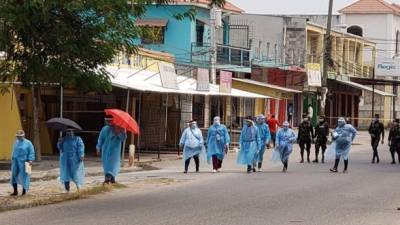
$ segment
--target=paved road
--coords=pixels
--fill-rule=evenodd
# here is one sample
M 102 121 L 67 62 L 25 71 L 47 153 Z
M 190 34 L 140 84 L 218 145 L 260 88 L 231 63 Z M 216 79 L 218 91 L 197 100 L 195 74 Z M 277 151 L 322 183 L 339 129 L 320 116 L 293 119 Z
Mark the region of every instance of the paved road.
M 293 155 L 288 174 L 280 174 L 281 166 L 268 164 L 264 172 L 250 175 L 243 173 L 244 169 L 233 165 L 234 156 L 231 155 L 223 173 L 213 174 L 206 172 L 182 175 L 180 162 L 164 162 L 159 165 L 166 168 L 160 171 L 141 173 L 135 176 L 157 176 L 188 180 L 178 184 L 144 190 L 125 189 L 89 199 L 49 206 L 9 212 L 0 214 L 1 225 L 23 225 L 28 224 L 37 225 L 86 224 L 107 225 L 116 224 L 137 225 L 245 225 L 249 224 L 276 225 L 297 224 L 306 225 L 400 225 L 400 212 L 395 209 L 400 206 L 400 165 L 390 165 L 387 147 L 381 147 L 382 163 L 378 165 L 370 163 L 370 151 L 365 137 L 359 137 L 357 141 L 362 144 L 353 147 L 348 174 L 332 174 L 327 171 L 332 164 L 298 164 L 298 154 Z

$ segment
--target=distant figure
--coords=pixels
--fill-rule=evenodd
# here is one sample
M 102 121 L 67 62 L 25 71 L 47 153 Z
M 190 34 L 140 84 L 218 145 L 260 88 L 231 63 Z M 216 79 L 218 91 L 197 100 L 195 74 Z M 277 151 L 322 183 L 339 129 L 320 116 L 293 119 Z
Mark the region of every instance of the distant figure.
M 276 133 L 280 125 L 278 121 L 275 119 L 275 115 L 271 115 L 271 117 L 272 118 L 268 119 L 267 124 L 268 124 L 271 135 L 271 140 L 273 147 L 275 147 Z
M 200 164 L 199 159 L 200 154 L 204 154 L 205 147 L 204 146 L 204 141 L 201 130 L 197 127 L 197 122 L 193 120 L 189 122 L 189 127 L 185 129 L 183 133 L 182 134 L 179 144 L 182 149 L 183 147 L 183 158 L 185 166 L 184 170 L 184 174 L 188 172 L 188 170 L 191 158 L 193 158 L 195 162 L 196 168 L 196 172 L 199 172 L 199 168 Z
M 220 117 L 216 116 L 218 117 L 214 117 L 213 124 L 208 130 L 207 139 L 207 160 L 209 164 L 212 160 L 213 172 L 220 172 L 222 165 L 223 160 L 228 151 L 230 142 L 230 138 L 229 133 L 225 125 L 221 125 Z
M 392 159 L 392 163 L 390 164 L 396 164 L 395 155 L 397 152 L 399 164 L 400 162 L 400 121 L 399 119 L 395 119 L 393 125 L 393 126 L 390 130 L 388 141 L 389 147 L 390 145 L 390 150 Z
M 340 158 L 343 158 L 344 162 L 344 168 L 343 173 L 346 173 L 348 168 L 349 152 L 350 152 L 352 143 L 357 133 L 357 131 L 352 125 L 348 124 L 346 124 L 346 120 L 342 117 L 338 119 L 338 125 L 334 132 L 332 134 L 333 144 L 332 144 L 335 149 L 336 154 L 336 158 L 334 166 L 330 171 L 335 173 L 338 172 L 338 167 L 340 160 Z
M 293 150 L 293 145 L 296 141 L 297 138 L 295 133 L 289 126 L 289 124 L 286 120 L 283 124 L 283 128 L 279 129 L 278 133 L 277 134 L 276 145 L 276 149 L 279 151 L 281 160 L 283 165 L 283 169 L 282 172 L 287 172 L 288 167 L 289 157 Z
M 325 160 L 324 159 L 325 152 L 327 148 L 327 144 L 329 132 L 329 126 L 327 121 L 326 121 L 324 116 L 320 116 L 319 121 L 316 127 L 315 128 L 315 132 L 314 139 L 316 139 L 315 142 L 315 160 L 312 162 L 316 163 L 320 162 L 318 161 L 319 151 L 321 147 L 322 152 L 322 156 L 321 163 L 324 163 Z
M 267 145 L 269 145 L 270 139 L 271 141 L 271 136 L 268 125 L 266 124 L 264 115 L 261 114 L 256 117 L 256 126 L 258 129 L 261 140 L 261 149 L 259 153 L 257 155 L 256 160 L 254 163 L 253 167 L 255 168 L 257 166 L 255 165 L 256 163 L 258 167 L 258 171 L 261 172 L 262 170 L 262 165 L 264 157 L 265 150 Z
M 300 124 L 298 133 L 297 140 L 299 144 L 301 152 L 301 159 L 300 163 L 304 163 L 304 151 L 308 152 L 307 153 L 307 162 L 310 163 L 310 152 L 312 139 L 314 135 L 313 131 L 313 127 L 311 125 L 311 121 L 310 123 L 309 118 L 306 114 L 305 116 L 304 114 L 302 123 Z
M 288 121 L 291 126 L 293 123 L 292 124 L 293 120 L 292 122 L 293 118 L 293 112 L 294 114 L 293 108 L 293 104 L 289 104 L 288 107 Z
M 256 172 L 256 170 L 253 166 L 253 164 L 256 159 L 258 153 L 260 152 L 262 143 L 258 129 L 254 124 L 252 117 L 247 117 L 246 122 L 246 123 L 243 127 L 240 136 L 240 149 L 239 153 L 237 157 L 237 164 L 247 166 L 247 173 Z
M 35 153 L 34 148 L 32 144 L 29 140 L 25 138 L 25 133 L 22 129 L 16 132 L 16 141 L 13 147 L 11 167 L 11 178 L 10 182 L 13 187 L 13 192 L 11 196 L 18 196 L 18 183 L 23 187 L 22 195 L 25 195 L 29 189 L 30 183 L 30 173 L 27 173 L 27 166 L 32 166 L 32 163 L 35 159 Z
M 309 104 L 307 110 L 307 115 L 309 119 L 310 122 L 314 121 L 313 120 L 314 111 L 312 105 L 313 104 Z
M 101 129 L 96 147 L 98 156 L 100 153 L 101 156 L 105 178 L 104 184 L 112 184 L 116 182 L 116 176 L 120 173 L 121 157 L 121 147 L 122 143 L 126 138 L 126 134 L 125 130 L 117 126 L 114 126 L 112 123 L 113 118 L 108 116 L 105 119 L 106 125 Z
M 373 150 L 373 154 L 372 163 L 375 163 L 375 159 L 376 159 L 376 163 L 378 163 L 381 161 L 380 160 L 378 152 L 378 148 L 380 141 L 381 136 L 382 136 L 382 140 L 381 142 L 383 146 L 384 142 L 384 125 L 379 120 L 379 114 L 376 114 L 375 117 L 371 123 L 369 127 L 368 131 L 371 137 L 371 145 Z
M 64 138 L 60 138 L 57 144 L 57 146 L 60 152 L 60 181 L 64 184 L 65 192 L 70 192 L 70 182 L 73 181 L 79 191 L 84 183 L 85 171 L 83 162 L 85 153 L 84 152 L 85 148 L 84 144 L 82 140 L 79 136 L 75 136 L 73 129 L 68 129 Z

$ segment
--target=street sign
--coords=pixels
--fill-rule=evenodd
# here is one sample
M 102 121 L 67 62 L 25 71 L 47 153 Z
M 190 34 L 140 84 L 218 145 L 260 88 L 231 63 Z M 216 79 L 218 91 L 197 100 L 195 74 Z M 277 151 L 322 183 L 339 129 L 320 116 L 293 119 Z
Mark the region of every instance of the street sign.
M 197 73 L 197 83 L 196 90 L 199 91 L 209 91 L 209 85 L 210 87 L 209 78 L 209 70 L 207 69 L 202 68 L 198 68 Z
M 178 89 L 177 76 L 174 65 L 169 63 L 158 63 L 159 68 L 160 76 L 162 87 L 172 89 Z
M 375 68 L 375 76 L 387 76 L 396 77 L 400 76 L 400 61 L 399 59 L 387 58 L 378 58 L 376 59 Z
M 320 64 L 316 63 L 308 63 L 307 65 L 306 63 L 307 78 L 307 82 L 308 86 L 313 87 L 320 87 L 322 86 L 321 73 L 321 69 Z
M 231 93 L 232 85 L 232 72 L 224 71 L 220 71 L 220 87 L 219 89 L 221 93 Z

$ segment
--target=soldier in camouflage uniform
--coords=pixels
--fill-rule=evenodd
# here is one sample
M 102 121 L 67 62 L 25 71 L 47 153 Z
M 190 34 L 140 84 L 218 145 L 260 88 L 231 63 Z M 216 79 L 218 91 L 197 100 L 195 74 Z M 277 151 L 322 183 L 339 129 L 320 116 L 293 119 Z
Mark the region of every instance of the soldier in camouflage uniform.
M 307 153 L 307 162 L 310 163 L 310 153 L 312 138 L 314 136 L 313 133 L 313 128 L 309 119 L 306 114 L 305 116 L 304 114 L 302 123 L 299 126 L 298 138 L 297 140 L 299 144 L 301 151 L 301 159 L 300 163 L 304 163 L 304 152 L 306 149 Z
M 373 150 L 373 154 L 372 163 L 375 163 L 375 159 L 376 159 L 376 163 L 378 163 L 381 161 L 380 160 L 378 152 L 378 148 L 380 141 L 381 135 L 382 137 L 382 142 L 380 143 L 384 144 L 384 125 L 379 120 L 379 114 L 376 114 L 374 119 L 371 123 L 369 127 L 368 131 L 371 137 L 371 145 Z
M 327 144 L 329 132 L 329 126 L 327 122 L 323 116 L 320 116 L 319 121 L 319 122 L 315 128 L 315 134 L 314 139 L 316 139 L 315 144 L 315 160 L 312 162 L 316 163 L 320 162 L 318 161 L 319 151 L 321 147 L 322 153 L 322 158 L 321 162 L 324 163 L 324 155 L 327 148 Z
M 396 164 L 395 155 L 396 151 L 398 155 L 399 164 L 400 162 L 400 128 L 399 124 L 400 120 L 395 118 L 394 125 L 390 130 L 388 140 L 390 148 L 390 150 L 392 158 L 392 163 L 390 164 Z

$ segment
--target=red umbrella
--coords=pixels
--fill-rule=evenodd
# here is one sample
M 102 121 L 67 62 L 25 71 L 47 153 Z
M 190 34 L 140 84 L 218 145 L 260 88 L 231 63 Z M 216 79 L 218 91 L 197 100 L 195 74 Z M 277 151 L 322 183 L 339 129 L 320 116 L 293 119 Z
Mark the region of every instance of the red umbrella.
M 106 116 L 107 115 L 109 115 L 113 117 L 112 124 L 120 127 L 132 132 L 132 133 L 136 134 L 140 134 L 140 129 L 137 123 L 127 112 L 117 109 L 105 109 Z

